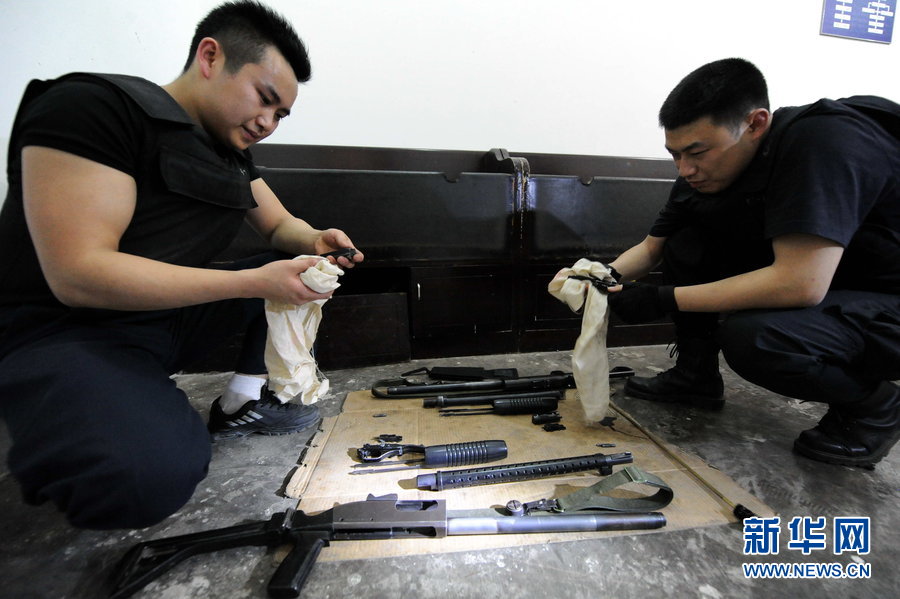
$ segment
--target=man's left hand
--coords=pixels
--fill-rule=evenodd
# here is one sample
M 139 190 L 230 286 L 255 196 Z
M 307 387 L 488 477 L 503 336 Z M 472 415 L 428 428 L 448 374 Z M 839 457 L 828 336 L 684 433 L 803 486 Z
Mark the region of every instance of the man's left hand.
M 325 229 L 315 241 L 316 252 L 321 255 L 330 252 L 346 248 L 355 248 L 349 237 L 342 231 L 338 229 Z M 351 258 L 341 257 L 330 257 L 329 260 L 344 268 L 352 268 L 355 264 L 364 261 L 364 254 L 357 249 L 356 253 Z

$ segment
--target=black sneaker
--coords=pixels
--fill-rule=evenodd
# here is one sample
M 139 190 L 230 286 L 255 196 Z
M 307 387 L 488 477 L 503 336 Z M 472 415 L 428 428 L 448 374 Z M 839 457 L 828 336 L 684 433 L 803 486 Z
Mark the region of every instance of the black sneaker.
M 241 437 L 251 434 L 272 435 L 282 435 L 294 433 L 304 430 L 316 424 L 319 420 L 318 408 L 314 406 L 289 403 L 282 403 L 264 386 L 260 401 L 247 401 L 239 410 L 232 414 L 225 414 L 221 407 L 221 397 L 217 398 L 211 406 L 208 428 L 213 440 Z

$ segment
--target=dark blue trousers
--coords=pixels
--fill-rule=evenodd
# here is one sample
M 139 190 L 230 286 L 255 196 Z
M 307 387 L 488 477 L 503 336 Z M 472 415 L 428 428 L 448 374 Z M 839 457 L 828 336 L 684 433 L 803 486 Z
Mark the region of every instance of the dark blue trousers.
M 783 395 L 804 400 L 846 405 L 865 400 L 882 382 L 900 380 L 900 295 L 854 290 L 834 290 L 816 307 L 784 310 L 749 310 L 727 314 L 679 312 L 673 315 L 678 339 L 699 338 L 716 339 L 730 368 L 748 381 Z M 676 285 L 692 285 L 710 282 L 766 266 L 773 261 L 770 244 L 734 237 L 717 230 L 686 228 L 666 240 L 662 269 L 665 282 Z
M 782 395 L 803 400 L 846 406 L 866 400 L 885 381 L 900 380 L 900 295 L 848 290 L 829 291 L 821 304 L 811 308 L 776 310 L 751 310 L 732 313 L 725 318 L 718 330 L 717 339 L 729 366 L 743 378 Z
M 169 377 L 244 329 L 244 347 L 235 369 L 248 374 L 265 373 L 263 354 L 266 325 L 262 299 L 225 301 L 174 310 L 129 313 L 92 310 L 65 310 L 57 308 L 20 308 L 0 315 L 0 415 L 6 421 L 12 440 L 7 466 L 21 486 L 25 501 L 34 505 L 52 500 L 74 526 L 95 529 L 140 528 L 154 524 L 183 507 L 207 472 L 211 454 L 210 440 L 204 421 Z M 234 265 L 252 267 L 273 258 Z

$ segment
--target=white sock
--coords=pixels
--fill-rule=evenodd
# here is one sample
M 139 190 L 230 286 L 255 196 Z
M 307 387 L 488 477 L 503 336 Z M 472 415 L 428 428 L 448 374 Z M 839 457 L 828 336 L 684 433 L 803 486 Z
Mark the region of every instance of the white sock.
M 248 401 L 255 401 L 260 400 L 261 390 L 267 381 L 267 376 L 246 375 L 235 373 L 230 380 L 224 392 L 220 401 L 220 406 L 227 415 L 236 412 Z

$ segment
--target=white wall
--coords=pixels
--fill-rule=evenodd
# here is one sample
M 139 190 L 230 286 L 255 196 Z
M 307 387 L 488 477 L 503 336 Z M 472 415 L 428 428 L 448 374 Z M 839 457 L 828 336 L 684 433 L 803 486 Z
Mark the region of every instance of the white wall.
M 687 72 L 708 61 L 738 55 L 755 62 L 767 74 L 773 105 L 802 104 L 819 98 L 869 93 L 900 100 L 900 40 L 888 45 L 819 36 L 822 0 L 301 0 L 269 0 L 270 5 L 290 18 L 310 49 L 314 78 L 302 88 L 293 112 L 270 142 L 479 150 L 501 147 L 514 151 L 666 157 L 655 114 L 668 92 Z M 70 71 L 123 72 L 166 84 L 179 74 L 196 22 L 220 0 L 1 0 L 5 55 L 0 102 L 0 157 L 4 162 L 10 127 L 22 89 L 30 78 L 51 78 Z

